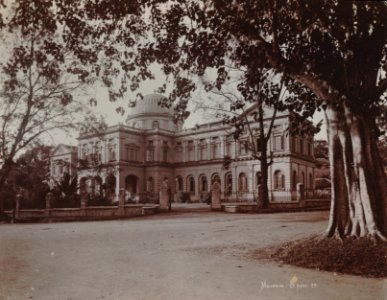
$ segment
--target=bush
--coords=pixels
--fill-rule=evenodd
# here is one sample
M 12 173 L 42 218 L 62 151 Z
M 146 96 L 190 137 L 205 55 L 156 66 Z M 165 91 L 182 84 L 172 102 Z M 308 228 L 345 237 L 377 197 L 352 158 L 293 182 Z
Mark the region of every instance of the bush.
M 212 198 L 211 200 L 212 196 L 211 198 L 211 193 L 207 192 L 203 192 L 200 197 L 201 202 L 209 204 L 211 204 Z
M 177 191 L 176 197 L 176 201 L 179 203 L 188 203 L 192 202 L 190 200 L 190 193 L 186 192 L 179 191 L 178 193 Z

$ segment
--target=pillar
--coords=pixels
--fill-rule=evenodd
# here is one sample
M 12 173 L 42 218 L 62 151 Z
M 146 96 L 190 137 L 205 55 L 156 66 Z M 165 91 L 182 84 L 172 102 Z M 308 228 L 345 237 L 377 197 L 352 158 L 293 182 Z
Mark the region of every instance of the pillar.
M 15 205 L 14 218 L 12 219 L 19 219 L 20 215 L 19 215 L 21 199 L 22 199 L 22 195 L 21 194 L 17 194 L 16 197 L 15 201 Z

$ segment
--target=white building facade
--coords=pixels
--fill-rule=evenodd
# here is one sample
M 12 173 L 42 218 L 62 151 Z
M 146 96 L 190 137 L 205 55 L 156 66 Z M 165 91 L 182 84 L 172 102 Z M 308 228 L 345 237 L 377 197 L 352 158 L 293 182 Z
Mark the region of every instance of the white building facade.
M 176 201 L 188 200 L 192 202 L 203 201 L 210 192 L 212 183 L 216 180 L 221 183 L 221 197 L 224 202 L 257 201 L 260 181 L 260 160 L 253 159 L 247 143 L 251 137 L 247 132 L 235 141 L 230 133 L 234 129 L 220 121 L 202 124 L 190 129 L 182 129 L 182 124 L 173 123 L 173 110 L 159 106 L 160 95 L 152 94 L 139 101 L 128 117 L 125 125 L 109 126 L 102 136 L 82 131 L 78 139 L 78 159 L 94 163 L 78 167 L 78 178 L 81 189 L 93 194 L 102 195 L 113 200 L 124 190 L 131 200 L 145 202 L 157 202 L 162 182 L 167 178 Z M 296 188 L 298 183 L 303 183 L 306 190 L 312 190 L 314 186 L 314 173 L 313 136 L 304 137 L 289 134 L 290 114 L 286 112 L 276 114 L 271 136 L 267 150 L 273 161 L 268 170 L 269 175 L 268 182 L 270 202 L 297 202 Z M 265 112 L 265 131 L 269 126 L 273 111 L 268 108 Z M 258 124 L 251 121 L 250 125 L 256 142 L 258 138 Z M 232 159 L 229 167 L 225 170 L 223 162 L 226 155 Z

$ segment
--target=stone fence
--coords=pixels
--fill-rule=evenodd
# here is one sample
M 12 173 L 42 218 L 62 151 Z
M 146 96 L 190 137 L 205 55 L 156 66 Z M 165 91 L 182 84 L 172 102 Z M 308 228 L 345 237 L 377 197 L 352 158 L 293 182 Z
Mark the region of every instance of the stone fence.
M 90 207 L 86 205 L 85 201 L 81 201 L 81 208 L 52 208 L 51 206 L 53 199 L 52 193 L 48 193 L 46 196 L 46 209 L 20 209 L 21 195 L 17 195 L 16 198 L 15 209 L 10 211 L 5 212 L 12 220 L 12 222 L 44 221 L 48 222 L 55 221 L 67 221 L 90 220 L 116 219 L 120 218 L 124 218 L 154 214 L 158 212 L 159 205 L 153 204 L 124 204 L 124 193 L 120 193 L 120 200 L 118 206 L 100 206 Z

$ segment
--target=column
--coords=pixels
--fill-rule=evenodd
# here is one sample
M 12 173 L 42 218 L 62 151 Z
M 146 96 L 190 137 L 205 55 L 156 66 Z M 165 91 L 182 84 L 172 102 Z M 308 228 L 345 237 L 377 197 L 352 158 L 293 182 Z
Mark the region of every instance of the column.
M 118 161 L 120 161 L 121 155 L 120 157 L 121 152 L 121 148 L 120 137 L 116 137 L 115 139 L 115 143 L 116 159 Z
M 122 184 L 122 180 L 121 176 L 122 177 L 118 168 L 117 167 L 115 176 L 116 178 L 115 198 L 116 203 L 117 202 L 119 201 L 120 187 L 123 187 L 124 189 L 124 184 Z

